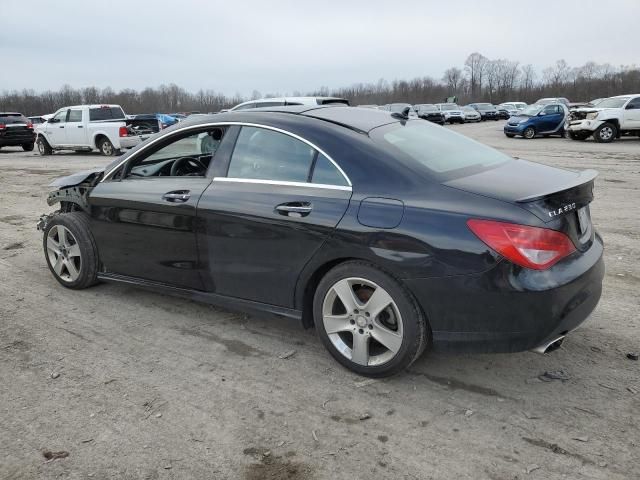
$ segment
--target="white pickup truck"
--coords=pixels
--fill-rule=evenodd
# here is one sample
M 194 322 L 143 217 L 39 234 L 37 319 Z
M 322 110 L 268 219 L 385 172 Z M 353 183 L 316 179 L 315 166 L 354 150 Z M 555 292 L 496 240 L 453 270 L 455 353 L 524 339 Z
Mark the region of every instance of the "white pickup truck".
M 91 151 L 96 149 L 104 155 L 110 156 L 119 154 L 122 149 L 132 148 L 153 134 L 158 132 L 162 128 L 157 120 L 145 120 L 128 119 L 119 105 L 81 105 L 61 108 L 57 111 L 44 123 L 37 126 L 36 131 L 37 137 L 36 142 L 38 150 L 41 155 L 49 155 L 55 150 Z
M 593 135 L 595 141 L 602 143 L 608 143 L 623 135 L 640 135 L 640 94 L 614 96 L 603 100 L 594 107 L 583 107 L 571 111 L 565 130 L 570 138 L 576 140 L 584 140 Z

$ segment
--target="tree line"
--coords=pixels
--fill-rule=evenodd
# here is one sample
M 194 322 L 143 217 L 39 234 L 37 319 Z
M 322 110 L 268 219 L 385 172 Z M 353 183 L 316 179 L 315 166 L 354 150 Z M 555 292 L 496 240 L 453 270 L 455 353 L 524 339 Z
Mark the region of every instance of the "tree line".
M 408 80 L 394 80 L 390 82 L 382 79 L 374 83 L 360 83 L 347 87 L 332 89 L 325 87 L 305 94 L 310 95 L 343 97 L 349 99 L 352 105 L 371 104 L 381 105 L 395 102 L 420 103 L 439 103 L 449 96 L 458 96 L 459 103 L 519 101 L 530 103 L 541 97 L 565 96 L 572 101 L 587 101 L 596 98 L 640 91 L 640 66 L 615 66 L 590 62 L 578 67 L 572 67 L 564 60 L 558 60 L 539 74 L 531 64 L 522 65 L 518 62 L 505 59 L 490 59 L 476 51 L 468 56 L 463 66 L 448 68 L 440 79 L 425 76 Z M 0 111 L 18 111 L 30 116 L 51 113 L 64 106 L 82 104 L 120 104 L 128 114 L 165 112 L 216 112 L 249 99 L 239 95 L 227 96 L 212 90 L 200 90 L 194 93 L 174 84 L 140 90 L 87 87 L 78 89 L 66 84 L 57 91 L 49 90 L 40 93 L 29 89 L 0 92 Z M 251 99 L 280 96 L 276 93 L 262 95 L 259 91 L 253 91 Z M 302 92 L 293 92 L 298 97 Z

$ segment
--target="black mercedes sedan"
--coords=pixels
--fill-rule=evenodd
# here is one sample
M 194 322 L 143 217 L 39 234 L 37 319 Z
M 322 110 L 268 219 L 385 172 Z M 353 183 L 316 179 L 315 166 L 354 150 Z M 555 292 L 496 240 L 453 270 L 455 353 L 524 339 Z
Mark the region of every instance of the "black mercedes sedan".
M 454 132 L 405 114 L 339 106 L 299 106 L 195 116 L 160 132 L 100 170 L 83 172 L 55 181 L 47 202 L 60 210 L 40 218 L 45 259 L 54 277 L 67 288 L 82 289 L 101 281 L 118 282 L 231 308 L 295 318 L 306 327 L 315 327 L 322 342 L 339 363 L 364 376 L 386 376 L 406 368 L 427 349 L 466 352 L 512 352 L 558 346 L 566 334 L 581 324 L 598 304 L 603 276 L 603 242 L 591 223 L 589 210 L 596 172 L 564 170 L 512 158 Z

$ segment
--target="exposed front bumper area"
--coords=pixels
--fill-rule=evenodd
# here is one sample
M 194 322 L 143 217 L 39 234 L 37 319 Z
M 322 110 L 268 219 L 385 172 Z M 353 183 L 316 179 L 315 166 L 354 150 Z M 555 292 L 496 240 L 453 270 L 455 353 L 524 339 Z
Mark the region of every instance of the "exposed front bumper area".
M 506 261 L 501 262 L 491 270 L 479 274 L 428 279 L 406 279 L 406 283 L 423 308 L 432 328 L 434 350 L 439 351 L 472 352 L 514 352 L 530 350 L 552 342 L 576 328 L 588 318 L 600 299 L 604 274 L 603 245 L 601 238 L 596 234 L 593 244 L 586 252 L 573 254 L 547 270 L 539 271 L 522 268 Z
M 574 132 L 581 131 L 586 131 L 593 132 L 605 122 L 598 120 L 575 120 L 570 122 L 567 129 Z

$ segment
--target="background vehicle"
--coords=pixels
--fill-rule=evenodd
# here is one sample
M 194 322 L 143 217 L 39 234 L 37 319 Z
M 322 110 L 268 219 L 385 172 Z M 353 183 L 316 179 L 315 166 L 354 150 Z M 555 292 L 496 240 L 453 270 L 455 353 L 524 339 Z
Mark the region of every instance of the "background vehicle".
M 480 122 L 482 119 L 481 115 L 477 110 L 472 107 L 468 106 L 465 106 L 461 108 L 464 116 L 465 122 Z
M 385 106 L 385 111 L 386 110 L 392 113 L 397 113 L 399 114 L 404 112 L 408 107 L 408 116 L 416 118 L 417 116 L 411 104 L 407 103 L 393 103 Z
M 34 126 L 45 122 L 47 121 L 49 116 L 33 116 L 28 118 Z
M 146 120 L 150 122 L 149 125 L 152 128 L 156 128 L 153 122 L 157 122 L 158 129 L 163 129 L 168 127 L 174 124 L 178 123 L 178 119 L 170 115 L 166 114 L 137 114 L 130 117 L 137 120 Z
M 349 106 L 349 102 L 347 99 L 334 97 L 282 97 L 278 98 L 266 98 L 244 102 L 233 107 L 229 111 L 243 110 L 255 108 L 282 106 L 311 105 L 309 106 L 336 104 L 341 104 Z
M 435 105 L 431 104 L 418 104 L 413 106 L 413 109 L 417 116 L 425 120 L 427 120 L 437 124 L 444 125 L 445 121 L 444 117 L 442 113 Z
M 170 113 L 169 115 L 174 118 L 179 122 L 184 120 L 189 117 L 188 116 L 184 114 L 180 113 Z
M 511 115 L 509 110 L 506 106 L 496 105 L 494 106 L 497 112 L 497 115 L 499 119 L 509 119 Z
M 467 105 L 477 110 L 480 114 L 482 120 L 499 120 L 498 112 L 495 107 L 495 106 L 489 103 L 472 103 Z
M 509 119 L 504 127 L 504 132 L 507 137 L 521 136 L 527 139 L 531 139 L 538 135 L 545 136 L 556 135 L 564 136 L 564 128 L 566 120 L 568 117 L 568 110 L 564 103 L 551 103 L 549 104 L 539 104 L 531 105 L 523 110 L 516 116 Z
M 595 171 L 574 172 L 514 159 L 452 131 L 418 119 L 399 119 L 375 110 L 315 106 L 280 111 L 240 112 L 198 117 L 166 131 L 106 167 L 57 180 L 47 201 L 50 206 L 62 201 L 62 212 L 41 218 L 45 260 L 56 280 L 68 288 L 85 288 L 101 280 L 137 285 L 229 307 L 271 313 L 301 320 L 306 327 L 314 325 L 323 344 L 341 364 L 365 376 L 387 376 L 408 367 L 427 348 L 460 351 L 517 351 L 554 345 L 587 318 L 599 300 L 604 271 L 602 242 L 589 219 Z
M 586 107 L 572 111 L 568 121 L 567 131 L 570 138 L 576 140 L 584 140 L 591 135 L 599 143 L 608 143 L 623 135 L 640 135 L 640 93 L 631 95 L 624 95 L 608 98 L 599 102 L 595 108 Z
M 359 108 L 365 108 L 378 109 L 378 105 L 370 104 L 366 105 L 358 105 Z
M 0 148 L 7 146 L 21 146 L 24 151 L 33 151 L 35 138 L 33 123 L 20 113 L 12 112 L 0 112 Z
M 518 110 L 521 110 L 527 107 L 527 104 L 524 102 L 504 102 L 500 104 L 504 106 L 512 107 Z
M 506 110 L 510 117 L 511 116 L 516 115 L 518 114 L 520 110 L 510 103 L 504 103 L 497 106 L 502 109 Z
M 90 151 L 96 149 L 106 156 L 116 155 L 120 150 L 134 147 L 154 133 L 158 132 L 160 128 L 158 123 L 151 122 L 147 119 L 127 119 L 120 105 L 79 105 L 59 109 L 46 123 L 39 125 L 36 129 L 38 150 L 41 155 L 47 155 L 56 150 L 79 150 Z
M 536 101 L 535 104 L 545 105 L 548 104 L 557 103 L 561 103 L 568 107 L 570 103 L 568 99 L 564 97 L 552 97 L 548 98 L 542 98 Z
M 445 122 L 452 123 L 464 123 L 465 119 L 464 115 L 461 108 L 457 104 L 453 103 L 440 103 L 435 106 L 442 112 Z

